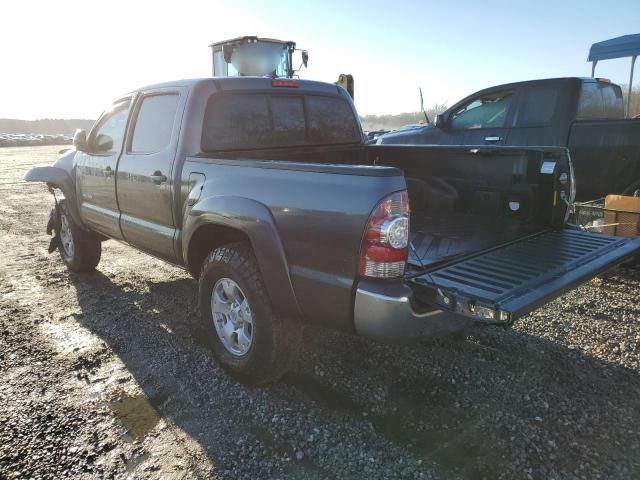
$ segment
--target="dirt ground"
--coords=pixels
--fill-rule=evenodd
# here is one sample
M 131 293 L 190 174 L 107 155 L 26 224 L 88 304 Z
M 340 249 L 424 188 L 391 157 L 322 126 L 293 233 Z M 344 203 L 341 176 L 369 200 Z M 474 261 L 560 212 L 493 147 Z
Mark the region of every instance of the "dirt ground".
M 227 376 L 212 359 L 202 341 L 204 331 L 195 307 L 196 284 L 186 273 L 114 241 L 105 242 L 98 272 L 83 275 L 69 274 L 57 254 L 48 255 L 45 227 L 52 200 L 44 185 L 20 183 L 24 173 L 32 164 L 53 162 L 59 147 L 0 148 L 0 478 L 222 478 L 226 479 L 441 478 L 605 479 L 640 478 L 640 271 L 625 267 L 593 281 L 522 320 L 511 331 L 494 328 L 478 329 L 465 338 L 427 342 L 406 346 L 383 345 L 330 331 L 307 329 L 294 370 L 277 384 L 263 389 L 246 389 Z

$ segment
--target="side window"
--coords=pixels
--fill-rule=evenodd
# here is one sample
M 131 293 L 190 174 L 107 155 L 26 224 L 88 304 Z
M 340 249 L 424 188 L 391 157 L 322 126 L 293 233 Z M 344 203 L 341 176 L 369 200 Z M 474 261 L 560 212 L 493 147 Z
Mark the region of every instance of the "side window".
M 507 114 L 513 97 L 513 91 L 509 91 L 495 92 L 486 94 L 471 101 L 453 113 L 451 121 L 451 127 L 458 130 L 475 129 L 497 127 L 503 127 L 505 123 Z
M 619 86 L 601 82 L 586 82 L 582 84 L 577 114 L 577 118 L 582 119 L 600 119 L 607 118 L 611 119 L 624 118 L 624 104 L 621 90 Z
M 97 152 L 106 153 L 115 153 L 119 151 L 122 145 L 124 137 L 127 118 L 129 111 L 129 101 L 114 106 L 113 110 L 102 117 L 98 125 L 92 133 L 90 142 L 93 150 Z
M 520 109 L 517 115 L 516 125 L 519 127 L 540 126 L 549 125 L 554 114 L 558 97 L 558 90 L 559 86 L 555 84 L 548 85 L 532 86 L 524 88 L 523 94 L 523 98 Z
M 179 98 L 179 94 L 161 94 L 159 95 L 151 95 L 143 98 L 142 103 L 138 111 L 131 144 L 131 153 L 152 153 L 160 151 L 168 146 L 171 140 Z

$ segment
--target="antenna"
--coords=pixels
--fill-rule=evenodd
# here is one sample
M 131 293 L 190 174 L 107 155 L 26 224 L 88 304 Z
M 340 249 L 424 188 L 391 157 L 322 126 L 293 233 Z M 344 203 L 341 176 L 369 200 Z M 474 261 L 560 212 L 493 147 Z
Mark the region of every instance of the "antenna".
M 421 110 L 423 113 L 424 114 L 426 123 L 429 124 L 431 123 L 429 118 L 424 107 L 423 95 L 421 87 L 419 87 L 420 103 Z

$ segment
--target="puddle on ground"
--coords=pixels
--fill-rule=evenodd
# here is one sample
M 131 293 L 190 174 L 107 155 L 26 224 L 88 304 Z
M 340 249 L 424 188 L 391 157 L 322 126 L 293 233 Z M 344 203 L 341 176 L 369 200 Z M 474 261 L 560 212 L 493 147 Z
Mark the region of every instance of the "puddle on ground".
M 45 336 L 53 340 L 57 349 L 61 353 L 67 353 L 82 352 L 90 349 L 98 344 L 98 339 L 88 330 L 76 323 L 66 322 L 61 323 L 45 323 L 40 326 Z
M 109 398 L 108 404 L 127 432 L 134 440 L 141 438 L 148 434 L 156 425 L 159 421 L 160 417 L 152 405 L 146 397 L 142 395 L 137 395 L 133 396 L 123 391 L 115 391 Z

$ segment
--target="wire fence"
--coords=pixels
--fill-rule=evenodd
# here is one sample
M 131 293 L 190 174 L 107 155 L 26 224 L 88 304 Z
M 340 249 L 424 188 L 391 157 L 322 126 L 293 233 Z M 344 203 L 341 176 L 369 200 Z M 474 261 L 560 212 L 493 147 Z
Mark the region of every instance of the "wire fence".
M 635 212 L 606 208 L 605 205 L 605 198 L 599 199 L 587 202 L 575 203 L 571 206 L 571 214 L 569 222 L 582 226 L 585 230 L 612 235 L 628 237 L 640 236 L 640 212 Z

